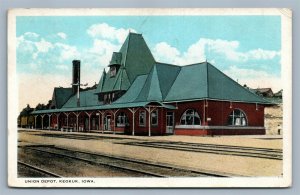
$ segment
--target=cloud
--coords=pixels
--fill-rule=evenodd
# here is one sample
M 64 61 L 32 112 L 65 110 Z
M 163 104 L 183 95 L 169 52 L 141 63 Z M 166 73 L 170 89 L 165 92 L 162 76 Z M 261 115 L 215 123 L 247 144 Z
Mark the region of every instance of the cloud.
M 39 41 L 40 39 L 40 35 L 36 33 L 32 32 L 28 32 L 24 33 L 23 37 L 28 40 L 31 41 Z
M 70 61 L 74 59 L 80 59 L 80 55 L 81 56 L 79 51 L 78 51 L 77 47 L 66 44 L 60 43 L 55 43 L 56 49 L 58 49 L 59 52 L 60 50 L 60 55 L 59 57 L 60 61 L 65 61 L 69 60 Z M 57 56 L 56 57 L 57 59 Z
M 58 32 L 60 33 L 57 33 L 57 37 L 58 36 L 62 39 L 66 39 L 67 37 L 68 36 L 64 33 L 62 32 Z
M 51 44 L 50 42 L 43 40 L 45 39 L 41 39 L 41 41 L 37 42 L 35 42 L 35 46 L 36 46 L 38 52 L 48 52 L 49 50 L 49 49 L 53 48 L 52 42 Z
M 224 71 L 222 71 L 234 80 L 237 81 L 242 85 L 246 84 L 248 87 L 255 88 L 267 88 L 271 87 L 275 92 L 283 88 L 281 78 L 270 73 L 265 71 L 252 69 L 248 68 L 240 68 L 235 65 L 230 65 L 229 68 Z
M 262 50 L 264 49 L 259 48 L 258 49 L 252 50 L 246 53 L 247 57 L 251 59 L 255 59 L 258 60 L 262 59 L 263 60 L 267 60 L 275 58 L 276 56 L 280 56 L 280 52 L 278 51 Z
M 105 23 L 101 23 L 99 24 L 95 24 L 89 27 L 87 31 L 88 35 L 89 35 L 94 38 L 101 39 L 109 40 L 112 41 L 116 41 L 119 43 L 123 43 L 125 39 L 129 32 L 129 31 L 133 32 L 137 32 L 133 29 L 129 28 L 130 29 L 118 28 L 118 29 Z
M 18 69 L 24 72 L 29 72 L 33 70 L 42 73 L 49 73 L 53 72 L 57 69 L 64 70 L 62 66 L 56 64 L 71 64 L 72 59 L 80 59 L 81 55 L 77 48 L 77 47 L 70 45 L 58 42 L 53 43 L 45 38 L 35 33 L 27 32 L 17 38 L 17 59 Z M 33 37 L 39 37 L 39 39 L 33 39 Z M 64 72 L 58 72 L 58 74 L 64 74 Z
M 156 44 L 153 50 L 154 54 L 155 52 L 155 57 L 158 59 L 162 59 L 166 62 L 169 62 L 176 61 L 176 59 L 180 57 L 180 53 L 177 48 L 171 46 L 167 43 L 165 42 L 161 42 L 157 44 Z
M 280 56 L 280 52 L 278 51 L 264 50 L 260 48 L 244 52 L 239 52 L 240 43 L 237 41 L 231 41 L 218 39 L 214 40 L 212 39 L 200 38 L 198 41 L 188 47 L 186 51 L 181 52 L 176 48 L 172 46 L 165 42 L 161 42 L 156 44 L 153 49 L 153 53 L 156 59 L 163 62 L 168 62 L 180 65 L 184 65 L 189 64 L 202 62 L 208 59 L 210 61 L 216 61 L 215 58 L 222 58 L 227 61 L 241 62 L 245 62 L 253 60 L 269 60 L 273 59 L 278 56 Z

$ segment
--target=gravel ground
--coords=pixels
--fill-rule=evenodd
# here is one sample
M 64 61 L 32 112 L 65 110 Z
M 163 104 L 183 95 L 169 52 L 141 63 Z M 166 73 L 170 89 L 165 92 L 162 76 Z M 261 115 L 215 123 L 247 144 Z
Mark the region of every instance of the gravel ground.
M 104 153 L 155 162 L 166 163 L 202 170 L 225 173 L 246 176 L 282 176 L 282 160 L 275 160 L 226 155 L 190 152 L 155 148 L 116 144 L 119 143 L 133 141 L 177 141 L 193 143 L 215 144 L 267 148 L 278 149 L 282 149 L 282 139 L 277 136 L 234 136 L 212 137 L 182 136 L 153 136 L 155 137 L 116 135 L 106 134 L 84 133 L 86 135 L 99 136 L 100 139 L 83 140 L 77 139 L 69 139 L 36 135 L 48 133 L 61 135 L 62 134 L 83 135 L 83 133 L 75 133 L 38 131 L 27 132 L 23 131 L 19 133 L 19 145 L 34 144 L 46 144 L 55 145 L 59 147 L 64 147 L 70 149 L 75 149 L 85 151 Z M 121 139 L 107 139 L 108 136 L 112 138 L 123 138 Z M 101 139 L 104 135 L 105 139 Z

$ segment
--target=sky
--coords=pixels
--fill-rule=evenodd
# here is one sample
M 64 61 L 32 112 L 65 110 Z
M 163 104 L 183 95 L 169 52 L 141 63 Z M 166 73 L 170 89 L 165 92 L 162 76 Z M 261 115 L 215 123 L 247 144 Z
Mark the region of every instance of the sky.
M 17 72 L 19 88 L 19 111 L 28 104 L 33 108 L 39 103 L 46 103 L 52 98 L 53 88 L 58 86 L 71 87 L 72 59 L 81 60 L 81 82 L 91 86 L 98 83 L 104 68 L 107 68 L 113 51 L 118 51 L 130 31 L 142 34 L 156 61 L 184 66 L 185 65 L 207 61 L 241 84 L 254 88 L 271 87 L 275 93 L 282 88 L 281 75 L 281 21 L 279 16 L 272 16 L 267 16 L 58 16 L 18 16 L 16 24 L 16 48 Z

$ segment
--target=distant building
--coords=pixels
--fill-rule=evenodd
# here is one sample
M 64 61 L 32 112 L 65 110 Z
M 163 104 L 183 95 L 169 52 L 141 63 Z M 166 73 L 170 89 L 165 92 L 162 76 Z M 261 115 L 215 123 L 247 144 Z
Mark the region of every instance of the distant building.
M 281 90 L 274 94 L 275 99 L 276 98 L 278 98 L 282 99 L 282 95 L 283 91 L 281 88 Z
M 258 88 L 256 89 L 252 89 L 256 94 L 261 96 L 264 97 L 273 97 L 274 95 L 274 94 L 271 88 Z
M 168 134 L 183 135 L 230 135 L 253 134 L 265 134 L 264 119 L 264 107 L 270 103 L 261 97 L 249 91 L 227 76 L 211 64 L 206 62 L 183 66 L 179 66 L 156 62 L 141 34 L 130 33 L 119 51 L 112 54 L 108 72 L 104 70 L 96 89 L 80 90 L 80 60 L 73 61 L 73 88 L 55 88 L 53 93 L 52 104 L 53 109 L 34 111 L 35 124 L 36 128 L 66 129 L 74 131 L 85 131 L 96 130 L 103 132 L 123 133 L 134 135 L 164 135 Z

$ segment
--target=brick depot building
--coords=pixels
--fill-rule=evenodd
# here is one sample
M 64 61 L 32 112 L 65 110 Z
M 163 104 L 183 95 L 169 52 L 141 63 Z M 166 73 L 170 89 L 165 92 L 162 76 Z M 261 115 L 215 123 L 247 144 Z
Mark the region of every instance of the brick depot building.
M 183 66 L 178 66 L 164 63 L 156 62 L 141 34 L 130 33 L 119 51 L 112 54 L 108 72 L 104 70 L 96 88 L 86 90 L 80 89 L 80 61 L 73 60 L 73 83 L 72 88 L 55 88 L 53 93 L 51 109 L 33 111 L 34 119 L 34 127 L 40 129 L 52 129 L 74 131 L 93 131 L 119 133 L 135 135 L 164 135 L 168 134 L 183 135 L 234 135 L 265 134 L 264 121 L 264 107 L 270 104 L 266 100 L 244 88 L 208 62 L 194 64 Z

